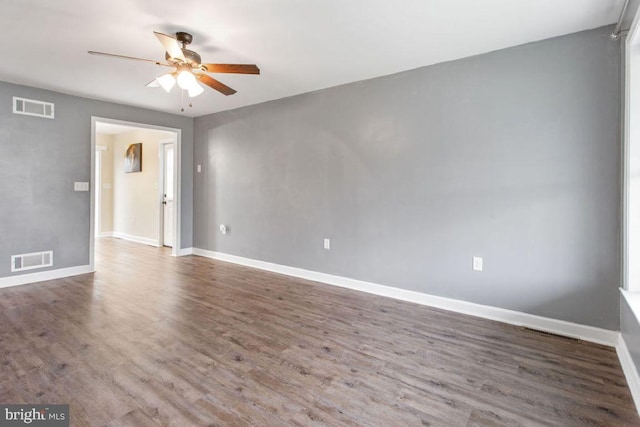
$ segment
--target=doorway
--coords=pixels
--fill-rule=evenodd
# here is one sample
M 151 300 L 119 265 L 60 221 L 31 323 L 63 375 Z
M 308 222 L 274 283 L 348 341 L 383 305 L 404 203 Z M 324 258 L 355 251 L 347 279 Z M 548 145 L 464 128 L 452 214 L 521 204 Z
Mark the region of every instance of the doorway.
M 180 245 L 180 174 L 181 130 L 152 125 L 98 117 L 92 117 L 91 126 L 92 143 L 91 175 L 95 182 L 91 185 L 90 242 L 90 267 L 95 271 L 95 247 L 97 238 L 104 236 L 117 237 L 149 245 L 170 247 L 172 256 L 178 256 Z M 120 126 L 135 135 L 153 135 L 150 141 L 142 144 L 141 157 L 141 170 L 132 171 L 121 165 L 125 160 L 123 144 L 127 144 L 126 140 L 131 138 L 131 143 L 138 143 L 141 138 L 128 136 L 115 140 L 104 149 L 102 141 L 106 129 L 111 129 L 116 134 Z M 115 209 L 124 209 L 120 199 L 114 197 L 120 187 L 128 191 L 134 186 L 138 191 L 125 198 L 131 203 L 136 203 L 140 199 L 146 199 L 146 206 L 155 211 L 153 219 L 149 219 L 149 211 L 145 211 L 139 215 L 135 212 L 125 210 L 124 215 Z M 130 233 L 126 230 L 116 231 L 117 225 L 123 223 L 123 217 L 131 223 L 135 223 L 139 229 L 143 228 L 147 233 Z M 110 218 L 100 209 L 101 203 L 109 195 L 113 199 L 106 204 L 112 203 L 114 215 Z M 103 181 L 103 177 L 108 170 L 113 170 L 113 176 Z M 113 166 L 104 167 L 106 158 L 112 158 Z M 135 187 L 143 180 L 147 183 L 145 188 Z M 105 231 L 109 224 L 113 226 L 112 231 Z M 151 230 L 147 226 L 158 223 Z M 155 174 L 151 179 L 150 174 L 155 168 Z M 145 238 L 136 239 L 137 235 Z

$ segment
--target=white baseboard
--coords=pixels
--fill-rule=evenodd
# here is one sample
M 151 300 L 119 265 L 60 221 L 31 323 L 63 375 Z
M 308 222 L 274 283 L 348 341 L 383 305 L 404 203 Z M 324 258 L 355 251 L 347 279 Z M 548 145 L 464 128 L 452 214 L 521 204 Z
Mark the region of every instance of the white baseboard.
M 156 247 L 161 247 L 160 242 L 157 240 L 136 236 L 123 233 L 114 231 L 112 233 L 112 237 L 118 238 L 129 241 L 139 243 Z
M 193 246 L 188 248 L 182 248 L 177 250 L 176 256 L 181 256 L 192 255 L 194 250 Z
M 622 369 L 627 381 L 629 388 L 637 410 L 640 414 L 640 378 L 637 369 L 622 335 L 620 335 L 616 350 Z
M 113 237 L 113 231 L 109 231 L 107 232 L 101 232 L 98 237 L 101 238 L 109 237 Z
M 20 275 L 4 277 L 0 277 L 0 288 L 15 286 L 51 280 L 83 274 L 91 273 L 94 271 L 88 264 L 83 266 L 80 266 L 58 269 Z
M 297 268 L 197 248 L 193 248 L 193 254 L 219 260 L 323 283 L 424 305 L 521 326 L 596 343 L 615 347 L 618 343 L 619 332 L 574 323 L 511 310 L 426 294 L 378 284 Z

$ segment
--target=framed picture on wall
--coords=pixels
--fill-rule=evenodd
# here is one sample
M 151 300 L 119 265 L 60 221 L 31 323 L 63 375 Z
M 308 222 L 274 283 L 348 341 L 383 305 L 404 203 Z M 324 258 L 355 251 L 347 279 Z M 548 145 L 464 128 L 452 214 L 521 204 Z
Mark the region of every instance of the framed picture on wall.
M 137 172 L 141 172 L 142 168 L 142 143 L 135 143 L 129 145 L 126 151 L 125 156 L 125 173 Z

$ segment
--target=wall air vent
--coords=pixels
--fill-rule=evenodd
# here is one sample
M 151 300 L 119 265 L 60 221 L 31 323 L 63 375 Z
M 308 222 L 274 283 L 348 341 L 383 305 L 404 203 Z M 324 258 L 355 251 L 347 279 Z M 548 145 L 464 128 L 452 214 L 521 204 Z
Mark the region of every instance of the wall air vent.
M 13 113 L 47 118 L 52 119 L 54 118 L 54 103 L 15 97 L 13 97 Z
M 11 271 L 16 272 L 41 268 L 48 267 L 53 265 L 53 251 L 45 251 L 43 252 L 39 252 L 15 255 L 11 256 Z

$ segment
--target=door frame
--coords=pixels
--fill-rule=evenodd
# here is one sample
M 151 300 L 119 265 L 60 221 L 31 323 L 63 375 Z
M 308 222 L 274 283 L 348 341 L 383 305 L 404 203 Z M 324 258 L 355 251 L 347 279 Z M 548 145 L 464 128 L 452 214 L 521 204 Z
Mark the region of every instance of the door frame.
M 91 174 L 90 172 L 91 180 L 95 180 L 96 142 L 96 122 L 123 125 L 145 129 L 165 131 L 174 133 L 175 137 L 174 160 L 174 171 L 175 175 L 174 184 L 174 244 L 171 254 L 173 256 L 178 256 L 180 252 L 181 243 L 181 214 L 181 160 L 182 156 L 181 129 L 115 119 L 96 116 L 91 116 L 91 156 L 90 160 Z M 89 265 L 91 271 L 95 271 L 95 212 L 96 196 L 95 185 L 90 185 L 90 212 Z
M 159 150 L 159 183 L 158 187 L 159 207 L 159 247 L 164 247 L 164 206 L 162 203 L 164 199 L 164 184 L 165 172 L 164 167 L 165 163 L 164 155 L 165 145 L 170 144 L 174 144 L 174 178 L 173 182 L 174 190 L 173 188 L 174 200 L 174 220 L 175 218 L 175 212 L 177 189 L 176 184 L 177 180 L 177 176 L 175 168 L 175 160 L 177 149 L 175 142 L 175 138 L 164 139 L 158 142 Z M 176 246 L 176 241 L 175 234 L 176 230 L 174 225 L 174 240 L 172 248 Z
M 636 183 L 632 190 L 631 173 L 632 167 L 637 168 L 637 159 L 632 166 L 631 158 L 636 156 L 640 148 L 640 121 L 637 117 L 640 110 L 640 78 L 638 74 L 640 67 L 640 12 L 635 12 L 630 29 L 622 43 L 623 47 L 624 63 L 622 82 L 623 86 L 623 137 L 621 161 L 622 165 L 622 198 L 621 231 L 621 287 L 628 291 L 640 291 L 640 273 L 637 262 L 633 263 L 629 260 L 636 259 L 640 250 L 640 241 L 639 220 L 635 218 L 640 202 Z

